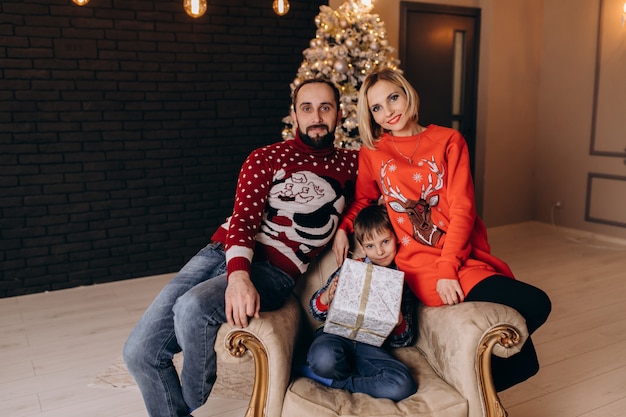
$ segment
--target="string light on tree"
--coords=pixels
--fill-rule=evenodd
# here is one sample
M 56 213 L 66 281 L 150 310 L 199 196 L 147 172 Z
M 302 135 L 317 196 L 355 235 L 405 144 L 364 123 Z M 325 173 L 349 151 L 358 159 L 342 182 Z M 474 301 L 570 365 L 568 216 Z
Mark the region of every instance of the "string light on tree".
M 360 148 L 356 108 L 359 88 L 367 75 L 374 70 L 386 67 L 397 69 L 399 62 L 393 55 L 395 49 L 389 45 L 384 24 L 377 14 L 371 13 L 373 8 L 371 1 L 361 0 L 348 0 L 336 10 L 324 5 L 320 7 L 320 13 L 314 18 L 317 28 L 315 36 L 310 42 L 308 48 L 303 51 L 303 60 L 291 85 L 291 91 L 304 80 L 312 78 L 324 78 L 333 82 L 342 94 L 341 106 L 343 114 L 341 123 L 336 131 L 336 145 L 351 148 Z M 296 133 L 292 130 L 293 122 L 289 115 L 282 119 L 286 126 L 283 130 L 283 139 L 292 139 Z

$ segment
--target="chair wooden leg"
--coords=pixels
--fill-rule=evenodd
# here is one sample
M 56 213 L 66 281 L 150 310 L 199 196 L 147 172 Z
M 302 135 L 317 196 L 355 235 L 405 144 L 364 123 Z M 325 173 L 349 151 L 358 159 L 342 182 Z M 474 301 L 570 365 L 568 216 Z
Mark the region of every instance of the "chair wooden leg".
M 518 331 L 513 326 L 495 326 L 484 336 L 477 353 L 477 365 L 479 368 L 479 382 L 483 403 L 485 408 L 485 417 L 507 417 L 508 414 L 502 405 L 499 398 L 494 385 L 491 370 L 491 359 L 494 347 L 497 343 L 508 348 L 517 345 L 520 341 L 520 336 Z
M 269 369 L 267 353 L 262 343 L 258 338 L 244 330 L 234 330 L 229 333 L 226 339 L 226 347 L 230 354 L 235 357 L 242 357 L 246 352 L 250 352 L 254 360 L 255 368 L 255 379 L 248 408 L 245 417 L 264 417 L 267 398 L 269 379 Z

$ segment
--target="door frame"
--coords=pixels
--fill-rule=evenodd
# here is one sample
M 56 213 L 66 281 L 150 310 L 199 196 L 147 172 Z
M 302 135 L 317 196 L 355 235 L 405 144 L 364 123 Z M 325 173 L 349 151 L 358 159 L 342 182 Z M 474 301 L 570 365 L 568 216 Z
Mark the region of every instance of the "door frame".
M 471 125 L 472 136 L 469 150 L 471 155 L 472 167 L 472 174 L 474 178 L 476 191 L 483 188 L 475 182 L 483 180 L 476 174 L 483 171 L 480 163 L 483 159 L 483 155 L 478 155 L 478 150 L 482 151 L 482 147 L 478 146 L 477 129 L 478 125 L 478 90 L 480 47 L 481 9 L 472 7 L 454 6 L 407 1 L 400 1 L 399 32 L 399 44 L 398 53 L 401 65 L 406 62 L 409 51 L 407 35 L 408 17 L 409 12 L 418 12 L 449 15 L 468 17 L 473 18 L 475 22 L 475 26 L 474 41 L 472 47 L 475 53 L 475 57 L 472 68 L 468 68 L 468 74 L 470 71 L 473 75 L 472 79 L 465 79 L 465 90 L 470 92 L 472 99 L 469 106 Z M 480 198 L 477 198 L 477 208 L 480 212 L 481 207 L 478 207 Z

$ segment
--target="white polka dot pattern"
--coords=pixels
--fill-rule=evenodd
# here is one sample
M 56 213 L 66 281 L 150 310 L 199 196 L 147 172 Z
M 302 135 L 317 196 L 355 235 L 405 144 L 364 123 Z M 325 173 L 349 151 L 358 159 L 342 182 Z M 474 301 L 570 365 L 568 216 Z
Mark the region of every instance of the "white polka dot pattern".
M 352 194 L 356 177 L 358 152 L 344 149 L 320 150 L 308 147 L 297 139 L 272 144 L 252 152 L 242 166 L 236 191 L 233 214 L 223 226 L 228 231 L 222 239 L 225 243 L 227 260 L 231 270 L 231 261 L 236 260 L 238 265 L 250 263 L 254 252 L 255 258 L 264 258 L 293 276 L 305 272 L 310 262 L 316 255 L 332 238 L 339 222 L 339 217 L 345 208 L 347 194 Z

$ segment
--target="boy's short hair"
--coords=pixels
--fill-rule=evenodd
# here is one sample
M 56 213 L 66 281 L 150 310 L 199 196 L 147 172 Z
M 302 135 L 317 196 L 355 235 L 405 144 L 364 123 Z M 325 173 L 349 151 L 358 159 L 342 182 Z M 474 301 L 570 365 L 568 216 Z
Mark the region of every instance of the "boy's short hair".
M 375 234 L 379 234 L 389 230 L 393 232 L 393 228 L 385 206 L 376 204 L 365 207 L 356 216 L 353 223 L 355 240 L 356 239 L 361 245 L 364 239 L 370 238 Z

